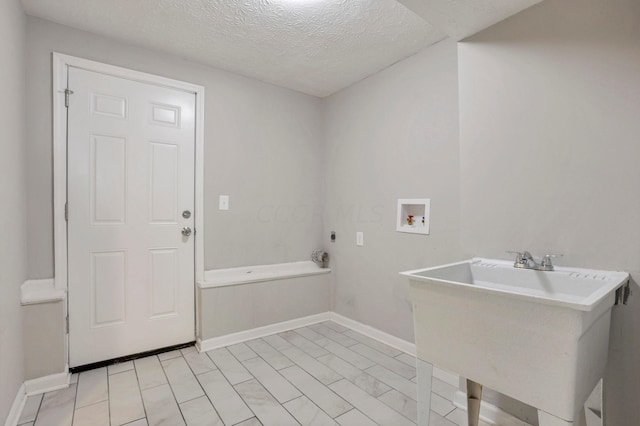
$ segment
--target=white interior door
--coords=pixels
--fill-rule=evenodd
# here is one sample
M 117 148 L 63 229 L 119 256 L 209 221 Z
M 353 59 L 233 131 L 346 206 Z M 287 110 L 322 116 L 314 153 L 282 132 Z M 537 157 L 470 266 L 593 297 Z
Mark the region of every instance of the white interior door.
M 194 236 L 183 235 L 183 228 L 194 228 L 195 94 L 69 67 L 68 88 L 74 92 L 70 97 L 68 112 L 68 237 L 69 354 L 71 367 L 82 365 L 187 342 L 194 340 Z

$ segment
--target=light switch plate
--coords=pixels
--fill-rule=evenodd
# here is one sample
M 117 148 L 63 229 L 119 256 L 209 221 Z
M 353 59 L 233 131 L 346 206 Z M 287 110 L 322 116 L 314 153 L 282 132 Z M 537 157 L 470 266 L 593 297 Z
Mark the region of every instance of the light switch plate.
M 229 210 L 229 196 L 227 195 L 220 195 L 219 198 L 219 210 Z
M 356 245 L 359 246 L 364 246 L 364 241 L 363 232 L 356 232 Z

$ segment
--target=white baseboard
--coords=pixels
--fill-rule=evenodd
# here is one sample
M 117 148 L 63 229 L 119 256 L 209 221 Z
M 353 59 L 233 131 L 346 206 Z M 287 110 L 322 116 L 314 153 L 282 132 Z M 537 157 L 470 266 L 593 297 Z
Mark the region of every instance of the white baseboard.
M 367 336 L 373 339 L 413 356 L 416 356 L 416 344 L 396 337 L 372 327 L 333 312 L 329 312 L 331 320 L 335 322 Z M 458 375 L 434 366 L 433 369 L 433 377 L 437 378 L 455 387 L 459 387 L 459 377 Z
M 285 331 L 306 326 L 320 322 L 331 320 L 330 312 L 322 313 L 269 325 L 213 338 L 202 340 L 198 339 L 196 343 L 196 347 L 199 352 L 205 352 L 214 349 L 231 345 Z
M 485 422 L 491 425 L 508 426 L 525 426 L 529 424 L 519 419 L 497 407 L 485 401 L 482 401 L 480 411 L 480 419 Z M 455 395 L 453 403 L 456 407 L 461 409 L 466 412 L 467 408 L 467 396 L 465 392 L 458 390 Z
M 63 372 L 30 380 L 25 381 L 25 391 L 28 396 L 39 394 L 65 388 L 69 386 L 70 378 L 69 368 L 67 364 Z
M 459 381 L 459 375 L 443 369 L 433 366 L 433 377 L 438 379 L 454 387 L 458 388 L 460 384 Z
M 416 355 L 416 348 L 415 344 L 394 336 L 370 326 L 364 324 L 341 315 L 334 312 L 329 312 L 331 320 L 337 323 L 374 339 L 408 354 L 414 356 Z
M 23 383 L 18 390 L 18 391 L 11 407 L 7 418 L 5 422 L 5 426 L 15 426 L 17 425 L 21 415 L 27 399 L 27 395 L 25 391 L 25 386 Z
M 278 323 L 204 340 L 197 339 L 196 347 L 199 352 L 203 352 L 282 332 L 330 320 L 354 330 L 371 338 L 413 356 L 416 356 L 416 347 L 414 343 L 404 340 L 372 327 L 330 311 L 318 314 Z M 459 376 L 450 372 L 434 366 L 433 371 L 433 376 L 455 387 L 459 387 Z

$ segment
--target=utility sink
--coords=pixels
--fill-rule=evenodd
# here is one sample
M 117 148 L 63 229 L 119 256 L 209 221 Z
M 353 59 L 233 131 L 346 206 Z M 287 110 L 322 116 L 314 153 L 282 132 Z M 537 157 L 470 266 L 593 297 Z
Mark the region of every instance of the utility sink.
M 453 371 L 468 379 L 536 407 L 539 411 L 540 425 L 572 425 L 589 395 L 603 375 L 607 360 L 611 309 L 616 300 L 616 290 L 629 283 L 628 273 L 559 267 L 550 272 L 514 268 L 511 261 L 476 258 L 457 263 L 400 273 L 410 279 L 418 358 L 441 368 Z

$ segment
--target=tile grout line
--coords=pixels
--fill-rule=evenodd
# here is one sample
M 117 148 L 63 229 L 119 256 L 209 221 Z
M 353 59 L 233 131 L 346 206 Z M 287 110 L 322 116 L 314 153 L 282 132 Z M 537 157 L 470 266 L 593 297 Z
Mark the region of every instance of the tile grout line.
M 45 393 L 43 393 L 42 395 L 41 393 L 41 398 L 37 408 L 35 416 L 32 423 L 35 425 L 39 413 L 43 402 Z M 21 424 L 26 424 L 30 422 L 24 422 Z
M 80 382 L 81 376 L 79 372 L 78 377 L 75 389 L 75 395 L 73 401 L 72 419 L 71 424 L 73 426 L 73 422 L 75 421 L 75 413 L 78 395 L 78 390 Z
M 326 354 L 321 355 L 317 356 L 312 355 L 306 351 L 302 348 L 298 346 L 281 336 L 282 333 L 278 333 L 279 336 L 289 343 L 294 347 L 300 350 L 311 357 L 315 359 L 319 358 L 318 357 L 326 355 Z M 305 340 L 314 345 L 317 346 L 326 351 L 327 350 L 323 348 L 319 345 L 318 345 L 313 341 L 307 338 L 296 331 L 298 329 L 292 329 L 294 330 L 289 330 L 287 331 L 292 331 Z
M 252 378 L 239 383 L 238 384 L 246 383 L 251 380 L 254 380 L 259 383 L 270 396 L 284 409 L 291 415 L 298 424 L 300 424 L 293 414 L 289 412 L 284 405 L 287 402 L 300 397 L 300 396 L 294 398 L 288 401 L 281 403 L 257 377 L 247 369 L 243 362 L 238 359 L 232 351 L 225 347 L 229 352 L 248 372 L 252 377 Z M 275 368 L 271 367 L 269 363 L 265 360 L 257 353 L 254 351 L 257 356 L 249 359 L 253 359 L 257 357 L 261 359 L 275 371 L 279 375 L 288 383 L 289 383 L 301 393 L 301 396 L 306 396 L 301 390 L 297 388 L 284 377 Z M 239 394 L 233 385 L 232 385 L 240 397 L 254 414 L 255 417 L 260 421 L 259 417 L 257 415 L 251 408 L 247 402 L 240 393 Z M 284 354 L 281 355 L 285 356 Z
M 148 417 L 142 394 L 142 390 L 141 388 L 139 379 L 137 369 L 135 362 L 133 359 L 132 363 L 134 368 L 133 369 L 136 379 L 137 386 L 143 410 L 144 416 L 145 421 L 146 420 L 148 426 Z M 139 418 L 128 423 L 132 423 L 134 421 L 140 420 Z
M 431 364 L 431 375 L 430 373 L 431 378 L 429 380 L 429 409 L 427 412 L 427 423 L 430 423 L 431 415 L 431 402 L 433 399 L 433 364 Z M 416 373 L 418 370 L 418 359 L 416 355 Z M 453 410 L 449 411 L 448 415 L 452 413 L 456 410 L 454 406 Z M 416 379 L 416 393 L 418 384 Z M 420 411 L 418 411 L 418 416 L 420 413 Z
M 328 337 L 325 336 L 323 337 L 338 345 L 343 347 L 345 349 L 349 350 L 354 353 L 364 358 L 373 363 L 374 363 L 374 365 L 365 369 L 360 368 L 354 365 L 347 360 L 337 354 L 334 353 L 329 351 L 329 353 L 339 358 L 343 361 L 356 368 L 367 374 L 372 375 L 366 371 L 370 368 L 372 368 L 375 366 L 380 366 L 384 368 L 387 368 L 380 364 L 376 361 L 370 358 L 355 351 L 349 347 L 343 345 Z M 390 358 L 395 359 L 395 358 L 378 351 L 374 348 L 363 343 L 358 341 L 359 342 L 351 346 L 356 346 L 357 344 L 361 344 L 376 352 L 381 355 L 386 356 Z M 393 387 L 389 385 L 385 382 L 379 379 L 376 379 L 387 385 L 393 388 Z M 416 377 L 417 377 L 417 373 L 416 376 L 412 377 L 411 379 L 407 379 L 407 380 L 411 380 Z M 400 356 L 405 353 L 404 352 L 401 353 L 396 356 Z M 350 330 L 348 329 L 346 329 L 343 333 Z M 357 333 L 355 330 L 351 330 Z M 407 366 L 412 367 L 408 365 L 407 363 Z M 396 373 L 392 371 L 393 373 L 398 374 Z M 415 366 L 412 368 L 416 368 Z M 389 345 L 384 345 L 387 346 Z M 417 382 L 416 385 L 417 387 Z
M 360 413 L 366 418 L 372 421 L 374 424 L 379 425 L 376 421 L 362 411 L 355 407 L 351 410 L 347 411 L 347 412 L 342 414 L 341 416 L 355 410 L 356 411 Z M 338 417 L 340 417 L 339 415 Z
M 290 360 L 295 365 L 291 366 L 282 368 L 281 370 L 283 370 L 287 368 L 290 368 L 294 366 L 299 368 L 323 386 L 328 390 L 343 400 L 348 403 L 346 400 L 336 393 L 326 385 L 321 382 L 316 378 L 309 372 L 290 358 L 281 352 L 281 351 L 274 347 L 265 340 L 263 340 L 266 344 L 270 346 L 281 355 L 286 358 Z M 292 383 L 285 377 L 280 373 L 280 370 L 276 370 L 274 367 L 274 370 L 296 389 L 304 396 L 310 401 L 319 409 L 323 412 L 328 415 L 328 417 L 335 420 L 335 418 L 333 417 L 314 402 L 299 388 L 294 384 Z M 337 380 L 329 384 L 332 384 L 343 379 L 346 380 L 343 376 L 342 379 Z M 267 361 L 263 359 L 264 361 L 268 363 Z M 259 354 L 257 355 L 262 358 Z M 339 375 L 340 374 L 336 372 L 336 374 L 338 374 Z
M 403 395 L 403 394 L 396 389 L 392 386 L 384 381 L 376 378 L 375 376 L 371 376 L 371 374 L 367 372 L 367 369 L 361 369 L 356 366 L 354 366 L 346 360 L 341 357 L 338 355 L 331 352 L 328 353 L 332 354 L 346 363 L 369 375 L 370 376 L 384 384 L 390 387 L 390 390 L 384 393 L 383 395 L 393 390 Z M 374 363 L 374 365 L 368 368 L 372 368 L 376 366 L 379 366 L 386 369 L 387 368 L 383 366 L 374 360 L 370 358 L 360 354 L 350 349 L 350 347 L 345 346 L 329 337 L 316 332 L 316 333 L 333 342 L 338 345 L 342 346 L 343 348 L 348 349 Z M 385 354 L 366 344 L 359 341 L 356 341 L 358 342 L 352 346 L 354 346 L 357 344 L 363 344 L 363 345 L 368 347 L 372 350 L 380 354 L 388 357 L 392 359 L 395 359 L 395 357 L 400 356 L 405 353 L 401 351 L 401 353 L 395 356 L 390 356 Z M 373 396 L 372 397 L 391 409 L 409 420 L 413 423 L 413 420 L 408 418 L 406 415 L 392 407 L 390 407 L 382 401 L 378 400 L 381 395 L 377 397 Z M 351 381 L 347 379 L 343 376 L 340 373 L 336 372 L 338 375 L 342 376 L 343 379 L 351 383 Z M 324 386 L 326 387 L 332 391 L 328 386 L 340 380 L 337 380 L 333 382 L 326 385 Z M 316 342 L 314 342 L 299 333 L 298 334 L 300 335 L 304 338 L 314 343 Z M 340 333 L 344 335 L 345 332 L 350 330 L 351 329 L 347 329 Z M 297 329 L 293 329 L 295 333 Z M 357 331 L 353 330 L 351 330 L 357 333 L 358 333 Z M 334 372 L 336 370 L 330 369 Z M 417 389 L 417 382 L 415 385 Z M 393 373 L 398 374 L 390 370 Z M 412 379 L 406 379 L 410 381 Z M 337 332 L 337 331 L 332 329 L 332 330 Z M 383 345 L 387 346 L 389 346 L 385 344 Z M 398 362 L 402 362 L 400 361 L 398 360 Z M 356 386 L 358 385 L 353 384 Z M 379 343 L 384 344 L 382 343 L 382 342 Z M 353 408 L 356 409 L 356 407 Z M 303 327 L 298 327 L 301 328 Z M 331 327 L 326 327 L 329 328 Z M 345 336 L 348 337 L 350 336 Z M 364 336 L 367 337 L 369 336 Z M 352 339 L 355 340 L 357 339 Z M 345 414 L 347 413 L 342 413 Z
M 209 351 L 199 352 L 198 353 L 196 348 L 196 353 L 200 354 L 204 354 L 214 366 L 216 369 L 214 370 L 203 372 L 199 374 L 195 374 L 190 364 L 187 361 L 187 365 L 194 375 L 198 383 L 203 390 L 204 391 L 204 395 L 207 399 L 211 405 L 214 411 L 218 417 L 222 422 L 222 416 L 221 418 L 220 413 L 206 391 L 202 386 L 198 377 L 199 376 L 210 373 L 214 371 L 220 371 L 220 372 L 224 378 L 224 374 L 222 372 L 208 354 Z M 179 406 L 180 411 L 182 411 L 181 407 Z M 195 344 L 194 347 L 195 349 Z M 186 363 L 186 358 L 185 361 Z M 198 398 L 193 398 L 196 399 Z
M 380 398 L 389 393 L 394 391 L 411 400 L 411 398 L 407 397 L 400 392 L 396 389 L 392 388 L 392 389 L 386 392 L 378 397 L 376 397 L 376 399 L 388 407 L 409 420 L 413 423 L 416 424 L 413 419 L 409 418 L 407 415 L 393 407 L 387 404 L 386 403 L 385 401 L 380 399 Z M 417 401 L 413 401 L 416 402 L 417 405 Z
M 167 379 L 167 385 L 168 385 L 177 407 L 181 417 L 185 425 L 187 424 L 186 420 L 176 396 L 173 388 L 166 372 L 165 367 L 162 360 L 158 358 L 159 362 L 166 379 Z M 196 378 L 196 381 L 203 392 L 206 396 L 204 389 L 198 380 Z M 182 357 L 184 362 L 188 365 L 182 354 L 178 349 L 181 358 Z M 174 357 L 176 358 L 170 358 L 163 361 L 167 361 L 178 358 L 180 357 Z M 148 419 L 146 423 L 149 423 Z
M 247 407 L 254 417 L 259 420 L 258 416 L 256 414 L 253 410 L 246 402 L 238 392 L 233 384 L 228 380 L 226 376 L 222 370 L 209 355 L 208 352 L 204 352 L 214 365 L 216 366 L 222 377 L 229 385 Z M 235 358 L 232 352 L 227 349 L 228 352 Z M 212 401 L 210 401 L 214 409 L 215 411 L 215 406 Z M 243 383 L 252 379 L 248 379 L 244 381 L 237 384 Z M 240 422 L 236 423 L 237 424 L 241 423 L 249 419 L 247 419 Z M 218 349 L 223 349 L 221 348 L 216 348 L 211 351 Z M 208 398 L 208 396 L 205 390 L 205 394 Z M 224 422 L 219 414 L 220 419 Z M 222 348 L 228 348 L 226 346 Z
M 348 346 L 343 345 L 330 337 L 321 333 L 317 332 L 316 333 L 322 336 L 327 339 L 332 341 L 335 343 L 340 344 L 346 348 L 351 348 L 349 347 L 354 346 L 360 342 L 350 337 L 345 335 L 346 331 L 349 331 L 349 329 L 339 332 L 329 327 L 322 324 L 322 323 L 318 323 L 326 328 L 328 328 L 332 331 L 345 337 L 355 341 L 355 342 L 357 342 L 352 345 Z M 306 326 L 309 327 L 311 330 L 316 331 L 310 327 L 317 324 L 312 324 L 311 326 Z M 356 330 L 352 330 L 350 331 L 354 331 Z
M 297 417 L 284 405 L 286 402 L 281 404 L 280 404 L 284 410 L 288 412 L 297 423 L 302 426 L 306 426 L 304 425 L 302 425 L 300 421 L 298 421 Z M 312 403 L 317 407 L 317 405 L 307 397 L 306 396 L 305 394 L 301 392 L 303 394 L 302 395 L 296 398 L 294 398 L 287 402 L 289 402 L 299 398 L 305 397 Z M 320 408 L 320 407 L 317 408 L 321 410 L 322 411 Z
M 338 355 L 331 352 L 328 353 L 331 354 L 342 360 L 342 361 L 367 374 L 382 383 L 388 386 L 390 389 L 389 391 L 385 392 L 385 394 L 393 390 L 399 391 L 389 384 L 382 380 L 377 378 L 366 371 L 368 369 L 361 369 L 348 362 L 348 361 L 344 359 Z M 337 374 L 341 376 L 343 378 L 330 383 L 329 383 L 325 385 L 323 384 L 326 388 L 335 393 L 332 389 L 329 388 L 329 385 L 333 384 L 341 380 L 345 380 L 353 384 L 352 382 L 338 372 L 332 369 L 330 368 L 332 367 L 326 366 L 329 368 Z M 372 368 L 376 366 L 381 366 L 379 367 L 385 368 L 385 367 L 373 360 L 369 358 L 354 351 L 351 351 L 361 356 L 374 363 L 374 365 L 368 368 Z M 384 401 L 379 401 L 383 404 L 399 414 L 406 418 L 409 418 L 402 413 L 396 410 L 395 408 L 391 407 L 384 403 Z M 347 347 L 332 339 L 323 335 L 323 338 L 326 338 L 331 341 L 338 345 L 342 346 L 343 348 L 351 350 Z M 388 356 L 390 358 L 394 358 L 380 352 L 369 346 L 365 344 L 365 346 L 368 346 L 370 349 L 375 351 L 382 355 Z M 374 399 L 378 400 L 379 396 L 377 397 L 370 395 Z M 307 371 L 305 369 L 299 366 L 303 371 Z M 401 352 L 401 353 L 396 356 L 399 356 L 401 355 L 405 352 Z M 338 396 L 344 400 L 339 394 Z M 356 344 L 363 343 L 358 341 L 358 343 Z M 408 419 L 412 422 L 414 421 L 410 419 Z M 275 348 L 273 349 L 277 350 L 279 349 Z M 389 370 L 393 373 L 395 373 L 393 371 Z M 416 384 L 415 383 L 417 389 L 417 382 Z M 293 331 L 294 331 L 298 329 L 294 329 Z M 355 386 L 360 387 L 358 386 L 354 384 Z M 347 331 L 349 330 L 345 330 L 345 332 Z M 286 356 L 285 354 L 282 355 Z M 309 372 L 306 373 L 310 374 Z M 348 403 L 351 405 L 353 404 Z M 298 365 L 297 362 L 296 365 Z M 409 380 L 411 379 L 406 379 Z
M 109 374 L 108 367 L 105 367 L 106 378 L 107 384 L 107 411 L 108 415 L 109 425 L 111 425 L 111 397 L 110 390 L 111 392 L 110 385 Z
M 206 392 L 198 379 L 200 375 L 207 374 L 217 369 L 227 383 L 240 398 L 252 414 L 254 419 L 260 420 L 254 411 L 247 403 L 244 397 L 237 392 L 236 387 L 250 380 L 255 380 L 273 400 L 288 413 L 292 416 L 297 423 L 300 423 L 294 414 L 285 405 L 297 399 L 305 398 L 318 410 L 334 420 L 339 417 L 349 413 L 354 410 L 367 418 L 371 418 L 354 406 L 349 410 L 339 415 L 334 418 L 321 408 L 300 389 L 282 375 L 281 371 L 294 366 L 309 375 L 311 379 L 336 396 L 351 405 L 350 403 L 332 390 L 330 386 L 342 380 L 344 380 L 358 387 L 357 385 L 337 371 L 318 359 L 328 354 L 313 356 L 300 347 L 285 339 L 278 333 L 274 333 L 268 336 L 280 336 L 289 346 L 297 349 L 309 357 L 331 370 L 339 378 L 328 383 L 323 383 L 306 369 L 284 353 L 270 342 L 264 339 L 265 336 L 246 340 L 249 341 L 258 341 L 270 348 L 273 352 L 274 358 L 277 356 L 289 361 L 292 365 L 279 368 L 279 369 L 272 365 L 261 353 L 257 352 L 250 347 L 248 348 L 256 355 L 244 360 L 259 359 L 263 362 L 281 378 L 301 394 L 285 401 L 280 402 L 258 377 L 251 373 L 237 355 L 229 349 L 230 345 L 223 347 L 230 353 L 232 358 L 238 362 L 249 374 L 250 378 L 234 385 L 230 383 L 228 379 L 209 355 L 209 351 L 200 353 L 204 355 L 212 362 L 214 369 L 210 371 L 204 371 L 196 375 L 194 368 L 187 361 L 183 353 L 180 352 L 177 358 L 181 357 L 188 367 L 189 371 L 194 377 L 214 411 L 219 415 L 218 411 Z M 318 343 L 319 339 L 324 339 L 353 352 L 361 356 L 374 364 L 371 368 L 378 366 L 385 368 L 394 374 L 398 374 L 368 357 L 352 350 L 351 347 L 339 342 L 324 334 L 318 332 L 307 326 L 288 330 L 296 333 L 302 340 L 298 340 L 302 342 L 306 341 L 323 349 L 330 355 L 359 371 L 371 377 L 381 383 L 392 388 L 377 396 L 369 394 L 369 396 L 405 418 L 413 422 L 403 411 L 397 410 L 380 399 L 394 390 L 404 396 L 409 400 L 411 399 L 394 387 L 389 385 L 385 380 L 379 379 L 367 372 L 368 369 L 362 369 L 352 364 L 341 356 L 327 350 Z M 336 330 L 329 326 L 323 323 L 332 321 L 317 323 L 326 327 L 327 334 L 337 333 L 332 337 L 337 337 L 339 334 L 357 341 L 354 345 L 360 344 L 370 349 L 373 354 L 378 354 L 405 364 L 409 367 L 413 367 L 410 363 L 410 359 L 401 360 L 397 358 L 404 356 L 405 352 L 401 351 L 396 355 L 391 355 L 379 351 L 378 349 L 350 336 L 345 335 L 346 332 L 351 331 L 366 338 L 370 337 L 357 331 L 343 326 L 341 331 Z M 144 419 L 148 422 L 148 417 L 147 408 L 144 403 L 137 367 L 133 361 L 133 370 L 136 377 L 136 381 L 139 395 L 141 400 L 144 416 L 139 419 L 135 419 L 124 425 Z M 154 355 L 160 364 L 165 378 L 180 412 L 181 418 L 186 422 L 180 403 L 178 403 L 174 389 L 169 381 L 165 367 L 157 355 Z M 72 408 L 72 425 L 76 418 L 77 400 L 79 396 L 80 373 L 76 382 L 75 387 Z M 109 379 L 108 368 L 106 368 L 107 384 L 107 399 L 109 424 L 112 420 L 111 393 L 112 391 Z M 34 420 L 35 425 L 42 413 L 42 409 L 44 402 L 44 398 L 47 393 L 43 393 L 37 407 Z M 434 394 L 443 399 L 449 402 L 454 402 L 440 392 L 432 390 L 429 397 L 432 401 Z M 300 333 L 298 330 L 306 327 L 317 334 L 306 333 L 312 337 L 316 337 L 315 340 Z M 455 406 L 443 416 L 431 409 L 430 412 L 436 414 L 441 417 L 445 418 L 456 410 Z M 130 369 L 113 374 L 113 376 L 123 373 L 131 371 Z M 182 402 L 185 403 L 200 398 L 200 396 Z M 163 384 L 159 384 L 146 389 L 153 389 Z M 398 376 L 410 381 L 416 378 L 409 379 L 401 375 Z M 94 403 L 86 406 L 88 407 L 104 401 L 98 401 Z M 386 347 L 385 343 L 372 339 L 377 342 Z M 405 354 L 412 358 L 417 359 L 412 354 Z M 266 351 L 267 359 L 272 355 Z M 243 352 L 238 354 L 244 358 Z M 241 423 L 252 418 L 239 422 Z M 417 383 L 413 383 L 417 388 Z M 331 329 L 331 333 L 327 332 Z
M 376 352 L 381 355 L 394 359 L 398 356 L 406 353 L 401 351 L 401 353 L 395 356 L 391 356 L 383 353 L 379 351 L 375 348 L 365 343 L 359 341 L 355 344 L 351 346 L 345 346 L 327 336 L 322 336 L 325 338 L 336 344 L 337 344 L 363 357 L 372 362 L 376 365 L 382 365 L 374 360 L 351 349 L 352 347 L 358 345 L 356 344 L 361 344 Z M 376 340 L 367 336 L 354 330 L 347 329 L 341 333 L 343 334 L 348 331 L 352 331 L 374 340 Z M 393 348 L 384 343 L 380 342 L 379 343 L 392 349 L 400 350 L 399 349 Z M 397 360 L 401 363 L 402 361 Z M 412 367 L 407 364 L 407 366 Z M 413 355 L 407 354 L 411 356 Z M 342 357 L 339 358 L 343 359 Z M 350 336 L 345 336 L 348 337 Z M 355 340 L 357 339 L 352 339 Z M 410 380 L 412 379 L 407 379 Z

